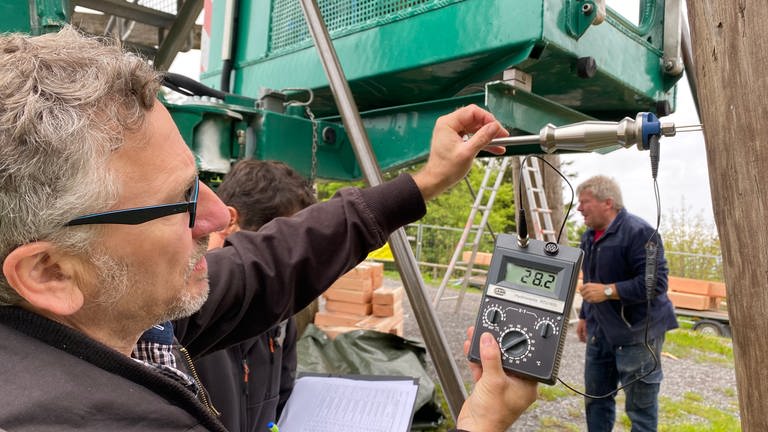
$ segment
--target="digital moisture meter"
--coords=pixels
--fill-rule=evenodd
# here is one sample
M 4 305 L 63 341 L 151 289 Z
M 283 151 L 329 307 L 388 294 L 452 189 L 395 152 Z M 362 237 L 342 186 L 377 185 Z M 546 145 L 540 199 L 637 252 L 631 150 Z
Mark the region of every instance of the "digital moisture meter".
M 555 384 L 567 329 L 568 321 L 583 255 L 580 249 L 532 239 L 523 247 L 519 246 L 517 235 L 500 234 L 497 238 L 475 326 L 475 330 L 468 357 L 472 361 L 480 363 L 479 340 L 482 333 L 491 332 L 498 342 L 502 352 L 502 364 L 505 369 L 547 384 Z

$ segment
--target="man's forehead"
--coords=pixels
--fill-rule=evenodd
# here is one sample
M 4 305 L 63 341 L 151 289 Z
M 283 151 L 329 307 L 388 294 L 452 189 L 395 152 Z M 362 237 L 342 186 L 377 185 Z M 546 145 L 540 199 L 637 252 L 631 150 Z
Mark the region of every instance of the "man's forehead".
M 177 183 L 183 184 L 191 180 L 196 172 L 195 158 L 189 148 L 184 142 L 175 124 L 167 111 L 158 101 L 148 113 L 143 127 L 139 130 L 126 134 L 125 143 L 113 156 L 109 161 L 117 174 L 126 182 L 146 185 L 148 187 L 161 187 Z

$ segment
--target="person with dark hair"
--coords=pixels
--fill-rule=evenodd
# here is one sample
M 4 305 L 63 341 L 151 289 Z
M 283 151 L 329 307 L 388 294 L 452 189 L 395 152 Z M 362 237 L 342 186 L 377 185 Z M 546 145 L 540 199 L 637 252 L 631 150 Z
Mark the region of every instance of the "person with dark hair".
M 294 386 L 297 363 L 296 343 L 297 329 L 295 318 L 291 317 L 260 335 L 225 349 L 204 356 L 194 362 L 201 381 L 208 392 L 213 404 L 221 414 L 219 418 L 229 431 L 266 431 L 268 423 L 277 420 Z M 290 216 L 317 201 L 309 184 L 301 175 L 284 163 L 275 161 L 244 160 L 235 164 L 217 189 L 217 195 L 227 206 L 230 217 L 228 226 L 223 230 L 212 233 L 209 242 L 209 250 L 222 247 L 229 235 L 242 230 L 257 231 L 274 218 Z
M 0 428 L 15 431 L 225 431 L 203 389 L 165 352 L 144 351 L 136 345 L 144 330 L 175 319 L 173 333 L 185 358 L 195 358 L 257 336 L 302 308 L 373 250 L 383 245 L 393 231 L 424 216 L 427 202 L 464 178 L 481 149 L 501 154 L 504 147 L 489 146 L 491 139 L 509 135 L 492 115 L 476 106 L 465 106 L 436 120 L 428 160 L 420 170 L 374 187 L 341 189 L 331 200 L 310 206 L 290 218 L 277 218 L 256 232 L 244 230 L 228 235 L 226 246 L 206 253 L 209 234 L 224 229 L 229 220 L 225 204 L 199 179 L 194 155 L 185 143 L 166 108 L 157 100 L 160 78 L 147 62 L 113 44 L 66 28 L 59 32 L 37 36 L 0 34 L 0 358 Z M 536 384 L 504 373 L 499 346 L 488 332 L 481 335 L 481 365 L 470 364 L 477 384 L 458 414 L 457 427 L 472 431 L 504 431 L 536 398 Z
M 581 342 L 587 343 L 585 359 L 585 383 L 586 393 L 594 396 L 611 395 L 607 397 L 585 398 L 587 426 L 590 432 L 612 431 L 615 420 L 615 391 L 620 383 L 626 386 L 625 410 L 632 424 L 632 432 L 656 431 L 658 421 L 658 394 L 663 376 L 660 356 L 666 331 L 678 327 L 672 304 L 667 296 L 667 265 L 660 236 L 647 222 L 625 210 L 619 185 L 609 177 L 599 175 L 590 178 L 578 186 L 579 210 L 588 229 L 582 236 L 580 247 L 585 253 L 582 267 L 584 282 L 580 290 L 584 300 L 576 332 Z M 650 294 L 646 288 L 646 244 L 653 241 L 657 247 L 657 278 Z

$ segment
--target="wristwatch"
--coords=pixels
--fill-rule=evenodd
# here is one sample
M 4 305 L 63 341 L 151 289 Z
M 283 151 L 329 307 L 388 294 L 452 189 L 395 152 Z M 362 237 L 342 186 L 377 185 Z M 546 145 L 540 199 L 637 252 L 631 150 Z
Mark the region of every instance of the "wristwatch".
M 614 291 L 611 285 L 605 285 L 604 288 L 604 293 L 607 298 L 610 298 L 613 294 Z

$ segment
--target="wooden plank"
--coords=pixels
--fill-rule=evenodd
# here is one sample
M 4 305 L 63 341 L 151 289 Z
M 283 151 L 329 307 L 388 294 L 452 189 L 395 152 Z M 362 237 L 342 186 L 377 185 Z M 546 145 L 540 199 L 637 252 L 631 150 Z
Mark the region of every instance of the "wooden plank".
M 372 305 L 369 303 L 359 304 L 361 303 L 350 303 L 339 301 L 328 300 L 325 304 L 326 310 L 330 312 L 338 312 L 351 314 L 358 315 L 370 315 L 372 311 Z
M 716 303 L 715 298 L 707 295 L 691 294 L 671 291 L 667 293 L 669 298 L 675 307 L 701 311 L 715 309 L 716 307 Z
M 373 290 L 357 289 L 354 290 L 338 288 L 330 288 L 323 293 L 323 297 L 329 300 L 346 302 L 351 303 L 361 303 L 359 304 L 371 303 L 373 295 Z
M 710 295 L 710 282 L 708 281 L 688 278 L 671 276 L 668 279 L 668 287 L 670 291 L 692 294 L 702 295 L 706 296 Z

